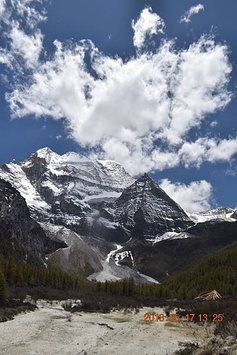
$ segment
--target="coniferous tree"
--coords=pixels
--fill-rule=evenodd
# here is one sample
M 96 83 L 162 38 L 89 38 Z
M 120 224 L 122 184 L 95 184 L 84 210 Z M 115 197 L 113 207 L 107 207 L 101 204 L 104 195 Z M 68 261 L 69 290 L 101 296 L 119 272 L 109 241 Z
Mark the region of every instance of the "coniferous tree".
M 0 301 L 1 301 L 5 300 L 7 293 L 7 284 L 3 273 L 1 269 L 0 271 Z

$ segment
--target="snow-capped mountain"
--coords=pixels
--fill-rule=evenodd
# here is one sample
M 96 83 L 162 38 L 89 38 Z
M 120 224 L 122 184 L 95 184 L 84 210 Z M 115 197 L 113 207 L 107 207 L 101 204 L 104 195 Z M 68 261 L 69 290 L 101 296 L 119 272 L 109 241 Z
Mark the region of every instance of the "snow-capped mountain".
M 207 211 L 196 213 L 188 214 L 190 218 L 191 219 L 195 222 L 198 223 L 202 223 L 208 221 L 222 220 L 224 221 L 233 222 L 237 220 L 237 211 L 231 208 L 223 207 L 225 208 L 220 208 L 212 209 Z
M 228 228 L 223 224 L 227 223 L 231 236 L 232 230 L 229 226 L 230 222 L 236 220 L 236 211 L 229 209 L 219 209 L 193 215 L 189 215 L 146 174 L 135 180 L 129 175 L 121 165 L 113 161 L 94 160 L 73 152 L 62 155 L 58 155 L 48 148 L 39 150 L 21 163 L 14 162 L 0 166 L 0 178 L 10 182 L 14 187 L 24 197 L 34 219 L 41 223 L 42 233 L 63 247 L 48 256 L 48 263 L 55 263 L 67 270 L 84 272 L 92 279 L 100 280 L 115 279 L 132 276 L 139 282 L 156 282 L 148 276 L 157 278 L 172 270 L 169 264 L 171 260 L 168 245 L 176 250 L 176 246 L 183 243 L 188 249 L 200 235 L 200 245 L 202 245 L 202 236 L 210 235 L 210 244 L 212 244 L 212 233 L 216 233 L 215 221 L 224 221 L 218 228 Z M 160 260 L 164 255 L 164 262 L 157 263 L 156 258 L 157 254 Z M 181 260 L 185 257 L 180 250 Z M 164 249 L 163 254 L 159 252 L 160 248 Z M 147 254 L 152 262 L 147 261 Z M 198 223 L 207 220 L 211 222 Z M 119 245 L 119 250 L 114 249 Z
M 10 182 L 21 194 L 25 199 L 33 217 L 41 223 L 47 235 L 53 239 L 66 242 L 69 247 L 57 251 L 50 259 L 56 260 L 62 266 L 73 271 L 77 268 L 93 272 L 103 272 L 104 268 L 112 270 L 117 275 L 130 274 L 128 269 L 121 271 L 111 257 L 109 264 L 105 262 L 115 243 L 124 244 L 131 239 L 141 239 L 145 240 L 150 238 L 157 241 L 157 237 L 167 232 L 179 232 L 193 223 L 184 212 L 149 176 L 145 175 L 136 181 L 129 175 L 121 165 L 113 161 L 92 160 L 80 154 L 71 152 L 63 155 L 58 155 L 48 148 L 44 148 L 39 150 L 24 161 L 19 163 L 15 161 L 0 167 L 0 177 Z
M 118 243 L 127 241 L 130 237 L 137 238 L 154 238 L 166 232 L 172 231 L 179 232 L 192 224 L 189 218 L 181 208 L 146 174 L 136 181 L 130 176 L 120 164 L 112 161 L 104 161 L 92 160 L 80 154 L 71 152 L 60 156 L 48 148 L 44 148 L 39 150 L 23 162 L 19 163 L 14 162 L 3 165 L 0 169 L 0 177 L 10 182 L 24 197 L 35 218 L 41 222 L 65 226 L 84 236 L 102 238 L 108 241 Z
M 120 197 L 115 201 L 115 221 L 129 231 L 131 237 L 137 239 L 153 239 L 167 232 L 178 232 L 185 229 L 189 226 L 193 225 L 193 223 L 181 207 L 174 201 L 146 174 L 145 174 L 124 190 Z
M 19 163 L 14 162 L 3 165 L 0 169 L 0 177 L 10 182 L 22 195 L 25 199 L 34 216 L 42 221 L 63 220 L 70 223 L 77 223 L 86 212 L 91 211 L 89 201 L 95 199 L 100 199 L 107 200 L 118 197 L 124 189 L 135 181 L 126 172 L 122 166 L 115 162 L 111 161 L 104 161 L 92 160 L 76 153 L 71 152 L 61 156 L 55 153 L 48 148 L 44 148 L 39 150 L 23 162 Z

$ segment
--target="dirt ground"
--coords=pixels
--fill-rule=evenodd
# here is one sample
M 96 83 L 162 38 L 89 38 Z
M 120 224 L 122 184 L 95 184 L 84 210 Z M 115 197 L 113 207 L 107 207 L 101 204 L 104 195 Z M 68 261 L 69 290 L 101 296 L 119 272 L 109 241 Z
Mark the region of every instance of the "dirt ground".
M 145 355 L 170 355 L 176 350 L 180 348 L 179 342 L 197 342 L 202 343 L 212 336 L 212 329 L 186 322 L 173 322 L 166 320 L 146 324 L 144 321 L 144 314 L 150 312 L 163 313 L 162 309 L 151 309 L 145 308 L 141 309 L 139 313 L 126 313 L 121 311 L 111 312 L 110 314 L 90 313 L 69 313 L 64 310 L 59 302 L 48 303 L 44 301 L 41 301 L 37 304 L 39 308 L 34 312 L 17 315 L 14 320 L 3 323 L 0 323 L 0 355 L 49 355 L 53 354 L 62 355 L 90 355 L 94 354 L 103 355 L 124 354 Z

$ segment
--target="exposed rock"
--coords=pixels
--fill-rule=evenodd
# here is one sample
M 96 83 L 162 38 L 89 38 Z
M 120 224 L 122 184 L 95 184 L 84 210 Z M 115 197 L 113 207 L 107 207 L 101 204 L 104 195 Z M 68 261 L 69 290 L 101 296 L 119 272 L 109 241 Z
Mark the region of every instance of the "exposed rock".
M 12 187 L 10 183 L 0 179 L 0 249 L 2 254 L 16 256 L 32 262 L 41 264 L 45 262 L 45 255 L 52 252 L 60 247 L 65 247 L 65 243 L 53 241 L 46 237 L 46 236 L 40 225 L 31 218 L 29 210 L 24 199 L 16 189 Z
M 60 249 L 48 256 L 48 263 L 52 265 L 56 265 L 67 271 L 74 272 L 82 272 L 87 275 L 102 270 L 102 267 L 99 256 L 100 254 L 98 250 L 94 249 L 84 242 L 82 238 L 79 235 L 67 228 L 58 226 L 54 226 L 50 224 L 41 224 L 48 237 L 54 240 L 59 240 L 67 244 L 69 246 L 66 248 Z
M 226 345 L 230 346 L 236 344 L 236 340 L 233 336 L 230 336 L 226 337 L 225 341 Z
M 236 209 L 233 213 L 232 215 L 231 213 L 231 218 L 236 219 L 237 219 L 237 211 Z
M 180 206 L 176 203 L 146 174 L 144 175 L 123 191 L 122 195 L 115 201 L 115 221 L 124 226 L 129 231 L 131 238 L 140 239 L 154 238 L 168 231 L 180 231 L 185 229 L 189 226 L 193 225 L 193 223 Z

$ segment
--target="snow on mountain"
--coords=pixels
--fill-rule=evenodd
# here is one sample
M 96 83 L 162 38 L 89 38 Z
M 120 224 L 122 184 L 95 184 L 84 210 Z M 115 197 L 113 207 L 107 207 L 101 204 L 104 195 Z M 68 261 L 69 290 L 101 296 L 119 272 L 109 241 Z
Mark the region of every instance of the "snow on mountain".
M 19 163 L 14 162 L 0 166 L 0 177 L 12 183 L 14 187 L 18 189 L 22 195 L 26 200 L 28 205 L 33 212 L 38 217 L 44 215 L 44 218 L 52 219 L 56 215 L 61 218 L 66 215 L 74 215 L 77 221 L 81 218 L 84 212 L 90 210 L 89 201 L 95 199 L 103 200 L 116 198 L 120 195 L 124 188 L 132 184 L 134 180 L 130 176 L 120 164 L 110 161 L 100 161 L 90 159 L 78 153 L 70 152 L 63 155 L 58 155 L 48 148 L 44 148 L 39 150 L 23 162 Z
M 98 160 L 99 163 L 105 168 L 107 172 L 116 183 L 118 186 L 122 186 L 126 187 L 131 185 L 134 181 L 134 179 L 129 175 L 127 173 L 123 167 L 118 163 L 114 161 L 110 160 Z
M 151 248 L 149 256 L 160 246 L 156 244 L 170 239 L 184 239 L 189 238 L 189 227 L 199 222 L 221 220 L 231 222 L 237 219 L 236 211 L 227 208 L 212 210 L 201 213 L 189 215 L 174 201 L 146 173 L 135 181 L 120 164 L 109 160 L 94 160 L 74 152 L 70 152 L 63 155 L 57 154 L 48 148 L 44 148 L 37 151 L 24 161 L 19 163 L 13 162 L 0 166 L 0 178 L 10 182 L 21 194 L 25 199 L 35 220 L 41 222 L 47 236 L 54 240 L 58 240 L 66 243 L 68 247 L 54 252 L 47 261 L 58 264 L 67 270 L 87 272 L 89 279 L 104 281 L 112 279 L 116 280 L 131 276 L 138 282 L 158 282 L 146 275 L 139 273 L 139 271 L 147 272 L 143 267 L 146 263 L 141 256 L 146 247 Z
M 150 239 L 146 239 L 146 241 L 152 242 L 152 244 L 155 244 L 165 240 L 179 239 L 183 239 L 188 238 L 191 236 L 186 232 L 178 232 L 180 233 L 174 232 L 167 232 L 160 236 L 159 235 L 154 238 Z
M 122 247 L 116 244 L 116 249 L 109 252 L 106 258 L 102 263 L 103 270 L 94 273 L 89 276 L 87 280 L 94 280 L 102 282 L 109 281 L 115 281 L 131 277 L 138 283 L 160 283 L 153 278 L 143 274 L 138 271 L 131 268 L 127 266 L 119 264 L 118 259 L 112 257 L 118 252 L 118 258 L 123 254 L 124 258 L 131 254 L 128 252 L 119 253 L 119 251 Z
M 46 235 L 43 230 L 37 222 L 31 218 L 26 202 L 19 192 L 7 181 L 0 179 L 0 249 L 4 256 L 13 256 L 35 264 L 43 264 L 45 259 L 45 254 L 54 252 L 57 248 L 63 248 L 67 245 L 60 241 L 51 241 Z
M 173 201 L 146 173 L 144 175 L 123 191 L 122 195 L 115 201 L 115 222 L 119 222 L 125 229 L 129 231 L 131 236 L 137 239 L 155 238 L 156 236 L 160 236 L 166 232 L 171 231 L 179 232 L 193 224 L 193 223 L 187 215 L 178 204 Z
M 217 209 L 212 209 L 207 211 L 196 213 L 188 214 L 190 218 L 191 219 L 196 223 L 202 223 L 208 221 L 221 220 L 230 222 L 234 222 L 237 220 L 237 216 L 235 216 L 235 210 L 230 208 L 215 208 Z
M 0 177 L 5 180 L 11 183 L 21 194 L 25 199 L 27 203 L 28 207 L 34 206 L 33 207 L 41 210 L 49 210 L 50 206 L 42 199 L 35 186 L 33 186 L 30 180 L 26 175 L 24 171 L 21 166 L 16 163 L 4 164 L 0 169 Z

